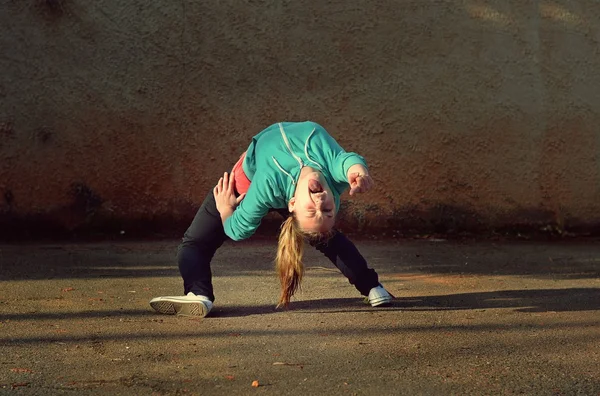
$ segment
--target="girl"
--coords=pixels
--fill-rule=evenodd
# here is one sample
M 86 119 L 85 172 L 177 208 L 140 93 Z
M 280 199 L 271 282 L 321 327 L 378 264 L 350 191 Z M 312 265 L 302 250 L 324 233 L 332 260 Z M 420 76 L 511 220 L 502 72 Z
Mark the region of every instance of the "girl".
M 212 308 L 214 300 L 210 262 L 216 251 L 227 238 L 237 241 L 250 237 L 260 225 L 262 218 L 273 209 L 287 217 L 281 228 L 276 259 L 276 267 L 281 285 L 281 294 L 278 306 L 287 306 L 291 298 L 300 285 L 304 270 L 302 262 L 303 248 L 305 239 L 333 262 L 363 296 L 367 296 L 371 306 L 389 304 L 393 298 L 379 283 L 377 273 L 368 267 L 365 260 L 352 243 L 340 232 L 333 227 L 340 205 L 340 196 L 349 186 L 351 195 L 368 191 L 373 184 L 364 158 L 357 154 L 346 152 L 318 123 L 308 122 L 285 122 L 272 125 L 256 135 L 233 168 L 231 174 L 225 173 L 204 201 L 184 236 L 177 255 L 179 268 L 184 284 L 184 296 L 156 297 L 149 303 L 158 313 L 205 317 Z

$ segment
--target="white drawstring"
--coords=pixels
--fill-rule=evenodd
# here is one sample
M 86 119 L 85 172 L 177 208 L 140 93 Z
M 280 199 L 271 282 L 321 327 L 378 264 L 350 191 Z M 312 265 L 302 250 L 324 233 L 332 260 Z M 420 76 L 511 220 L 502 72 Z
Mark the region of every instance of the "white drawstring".
M 280 133 L 281 131 L 282 136 L 287 148 L 290 153 L 297 161 L 302 168 L 304 165 L 302 161 L 299 157 L 295 155 L 291 149 L 289 142 L 285 133 L 283 127 L 281 123 L 279 123 Z
M 294 179 L 289 173 L 284 170 L 273 156 L 272 155 L 272 159 L 273 161 L 279 169 L 289 177 L 292 182 L 292 184 L 296 185 L 296 183 Z
M 287 148 L 292 157 L 295 158 L 301 168 L 305 166 L 301 158 L 294 154 L 291 148 L 290 144 L 283 128 L 282 123 L 279 123 L 280 132 Z M 314 127 L 313 130 L 309 135 L 305 143 L 304 150 L 307 160 L 314 164 L 321 170 L 323 169 L 321 165 L 315 161 L 311 159 L 308 153 L 308 146 L 309 140 L 316 130 Z M 294 185 L 296 185 L 296 181 L 291 175 L 291 174 L 284 170 L 275 158 L 276 157 L 272 156 L 272 160 L 279 169 L 288 176 Z
M 313 131 L 311 132 L 306 140 L 304 150 L 307 160 L 311 162 L 317 166 L 321 171 L 322 169 L 322 168 L 320 164 L 319 164 L 315 161 L 311 159 L 308 153 L 308 145 L 310 137 L 311 137 L 316 130 L 316 128 L 313 128 Z

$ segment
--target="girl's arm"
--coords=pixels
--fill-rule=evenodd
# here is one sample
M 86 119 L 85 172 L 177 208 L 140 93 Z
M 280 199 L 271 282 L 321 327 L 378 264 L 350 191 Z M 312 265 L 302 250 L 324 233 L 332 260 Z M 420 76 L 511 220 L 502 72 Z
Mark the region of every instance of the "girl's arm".
M 346 152 L 339 144 L 336 140 L 323 129 L 322 137 L 323 141 L 323 146 L 328 148 L 329 152 L 325 157 L 327 161 L 328 170 L 333 178 L 337 183 L 346 183 L 350 185 L 350 195 L 359 192 L 367 192 L 373 185 L 373 181 L 369 173 L 366 161 L 361 155 L 353 152 Z
M 268 181 L 255 176 L 247 192 L 236 199 L 237 204 L 233 205 L 235 195 L 233 184 L 231 189 L 227 190 L 223 188 L 219 191 L 215 187 L 215 198 L 217 202 L 217 206 L 223 223 L 224 230 L 227 236 L 236 241 L 248 238 L 255 233 L 261 222 L 263 217 L 267 214 L 272 203 L 272 199 L 266 193 L 270 187 Z M 221 183 L 225 181 L 223 177 Z
M 244 198 L 246 194 L 242 194 L 238 197 L 235 196 L 235 179 L 233 174 L 229 175 L 226 171 L 212 191 L 215 198 L 217 210 L 219 211 L 223 223 L 232 215 L 236 208 Z

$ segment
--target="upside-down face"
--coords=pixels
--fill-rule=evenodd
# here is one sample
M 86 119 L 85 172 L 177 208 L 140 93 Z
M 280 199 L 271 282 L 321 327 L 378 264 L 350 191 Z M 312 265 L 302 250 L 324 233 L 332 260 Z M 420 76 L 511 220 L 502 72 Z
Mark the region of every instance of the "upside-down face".
M 295 193 L 289 203 L 288 208 L 290 212 L 294 213 L 299 226 L 304 232 L 315 233 L 324 233 L 330 231 L 334 226 L 336 209 L 332 191 L 322 173 L 315 170 L 303 174 L 298 181 Z

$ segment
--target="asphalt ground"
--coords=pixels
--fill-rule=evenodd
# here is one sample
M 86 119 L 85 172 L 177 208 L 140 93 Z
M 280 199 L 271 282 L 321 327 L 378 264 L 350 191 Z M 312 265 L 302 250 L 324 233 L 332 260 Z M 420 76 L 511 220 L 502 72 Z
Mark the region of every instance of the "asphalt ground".
M 391 307 L 371 308 L 329 261 L 309 248 L 306 253 L 306 278 L 288 310 L 275 310 L 279 290 L 273 267 L 275 242 L 261 241 L 225 244 L 212 261 L 216 301 L 212 315 L 203 319 L 158 315 L 147 304 L 154 296 L 182 294 L 182 286 L 175 260 L 177 241 L 0 245 L 0 394 L 179 395 L 285 394 L 300 395 L 491 395 L 508 394 L 573 395 L 600 395 L 600 247 L 595 241 L 569 242 L 488 242 L 428 240 L 360 241 L 356 243 L 389 291 L 396 297 Z

